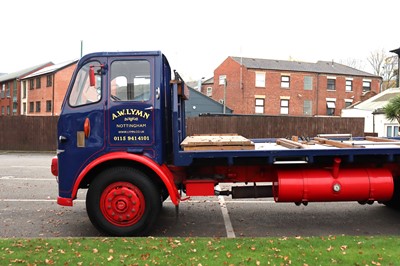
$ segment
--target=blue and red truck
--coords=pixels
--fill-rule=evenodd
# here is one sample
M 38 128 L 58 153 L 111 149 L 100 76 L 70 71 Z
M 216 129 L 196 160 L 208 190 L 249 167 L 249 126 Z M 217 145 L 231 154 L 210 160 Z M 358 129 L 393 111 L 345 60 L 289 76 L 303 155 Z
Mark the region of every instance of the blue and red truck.
M 57 178 L 59 186 L 58 204 L 71 207 L 79 189 L 87 189 L 86 200 L 87 213 L 94 226 L 103 233 L 118 236 L 139 236 L 149 234 L 158 217 L 163 201 L 169 198 L 176 207 L 184 197 L 230 195 L 234 198 L 254 198 L 273 197 L 276 202 L 293 202 L 299 205 L 311 202 L 357 201 L 363 204 L 377 202 L 396 208 L 400 208 L 400 190 L 399 186 L 400 166 L 400 142 L 395 139 L 372 137 L 358 138 L 345 135 L 322 135 L 304 140 L 279 138 L 275 139 L 252 140 L 233 134 L 214 136 L 186 136 L 185 123 L 185 101 L 189 97 L 187 87 L 177 72 L 172 71 L 166 57 L 159 51 L 143 52 L 103 52 L 89 54 L 81 58 L 73 75 L 63 103 L 58 125 L 57 155 L 52 162 L 52 172 Z M 235 184 L 222 192 L 218 184 Z

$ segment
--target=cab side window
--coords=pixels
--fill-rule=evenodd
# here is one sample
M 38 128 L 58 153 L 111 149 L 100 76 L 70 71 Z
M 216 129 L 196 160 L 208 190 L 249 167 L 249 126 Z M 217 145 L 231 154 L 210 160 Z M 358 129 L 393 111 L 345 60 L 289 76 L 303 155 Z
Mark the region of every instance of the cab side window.
M 101 98 L 101 90 L 102 92 L 101 86 L 102 82 L 101 69 L 99 62 L 90 62 L 85 65 L 81 68 L 76 76 L 73 87 L 69 96 L 69 104 L 74 107 L 85 105 L 93 103 L 99 102 Z M 95 86 L 91 86 L 89 76 L 89 70 L 91 66 L 95 68 L 95 76 L 96 82 Z
M 150 72 L 150 63 L 145 60 L 136 60 L 134 61 L 114 61 L 111 66 L 111 73 L 110 96 L 113 101 L 135 101 L 144 102 L 150 100 L 151 93 L 150 86 L 151 79 Z

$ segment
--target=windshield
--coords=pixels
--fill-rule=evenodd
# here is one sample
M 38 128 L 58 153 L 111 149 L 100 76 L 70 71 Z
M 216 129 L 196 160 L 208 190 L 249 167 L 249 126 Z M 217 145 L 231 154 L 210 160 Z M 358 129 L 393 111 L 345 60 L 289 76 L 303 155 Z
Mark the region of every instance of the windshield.
M 89 62 L 82 67 L 79 71 L 77 75 L 71 92 L 69 98 L 69 104 L 74 107 L 79 106 L 85 105 L 98 102 L 101 98 L 101 91 L 102 93 L 101 84 L 102 84 L 101 79 L 102 79 L 101 72 L 101 68 L 99 62 Z M 90 86 L 89 72 L 90 66 L 94 66 L 96 82 L 95 86 Z

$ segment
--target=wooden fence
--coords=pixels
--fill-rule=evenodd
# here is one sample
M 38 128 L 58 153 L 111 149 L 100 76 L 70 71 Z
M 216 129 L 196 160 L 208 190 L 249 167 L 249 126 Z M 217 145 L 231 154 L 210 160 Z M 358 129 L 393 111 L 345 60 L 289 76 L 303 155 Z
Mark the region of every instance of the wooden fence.
M 13 116 L 0 116 L 0 150 L 34 151 L 56 151 L 57 135 L 57 125 L 58 117 L 41 117 Z
M 210 134 L 237 133 L 247 138 L 261 138 L 290 137 L 294 135 L 312 137 L 318 134 L 349 133 L 355 136 L 364 136 L 364 118 L 315 117 L 268 116 L 244 115 L 211 115 L 209 116 L 191 117 L 187 119 L 187 135 L 200 134 Z M 58 117 L 37 117 L 15 116 L 0 116 L 0 150 L 33 151 L 55 151 L 57 139 L 57 125 Z
M 329 117 L 304 117 L 282 116 L 268 116 L 246 115 L 211 115 L 207 116 L 194 117 L 187 119 L 187 135 L 200 134 L 210 134 L 237 133 L 247 138 L 272 138 L 298 136 L 313 137 L 319 134 L 343 134 L 348 133 L 354 136 L 364 136 L 364 118 L 351 118 Z

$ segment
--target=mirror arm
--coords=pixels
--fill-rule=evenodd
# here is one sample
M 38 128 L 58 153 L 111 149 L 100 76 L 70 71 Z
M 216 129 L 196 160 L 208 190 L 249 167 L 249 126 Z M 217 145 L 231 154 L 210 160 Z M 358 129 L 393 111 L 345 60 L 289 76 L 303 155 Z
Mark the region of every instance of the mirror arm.
M 95 76 L 94 67 L 100 67 L 102 70 L 104 67 L 104 65 L 102 64 L 99 66 L 90 65 L 89 70 L 89 74 L 90 86 L 93 87 L 96 85 L 96 81 Z

